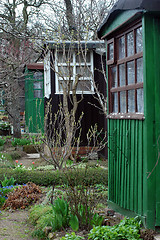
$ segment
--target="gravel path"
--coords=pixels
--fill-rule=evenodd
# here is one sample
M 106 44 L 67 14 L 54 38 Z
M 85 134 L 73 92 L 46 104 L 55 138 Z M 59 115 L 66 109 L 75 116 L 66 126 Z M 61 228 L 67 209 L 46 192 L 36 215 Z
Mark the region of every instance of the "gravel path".
M 2 211 L 0 215 L 0 240 L 30 240 L 34 239 L 36 240 L 38 238 L 33 238 L 31 235 L 32 232 L 34 228 L 28 222 L 28 210 L 17 210 L 13 211 Z

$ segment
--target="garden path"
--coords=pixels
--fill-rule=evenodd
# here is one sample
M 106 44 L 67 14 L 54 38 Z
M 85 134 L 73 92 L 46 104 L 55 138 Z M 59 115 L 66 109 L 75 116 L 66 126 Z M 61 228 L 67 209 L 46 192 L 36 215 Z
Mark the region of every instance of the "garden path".
M 0 240 L 32 240 L 32 239 L 36 240 L 38 238 L 33 238 L 31 235 L 32 230 L 33 232 L 34 227 L 28 224 L 27 220 L 28 218 L 28 210 L 26 209 L 27 210 L 2 211 L 0 215 Z

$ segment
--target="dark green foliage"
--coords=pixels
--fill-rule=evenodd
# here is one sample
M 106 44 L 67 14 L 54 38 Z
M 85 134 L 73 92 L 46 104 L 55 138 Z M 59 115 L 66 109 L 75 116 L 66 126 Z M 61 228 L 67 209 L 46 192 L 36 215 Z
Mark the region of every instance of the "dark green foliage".
M 43 232 L 42 229 L 35 229 L 32 234 L 33 237 L 38 237 L 38 239 L 46 239 L 45 236 L 46 238 L 45 234 L 44 230 Z
M 91 226 L 101 226 L 104 220 L 103 216 L 101 216 L 97 213 L 95 213 L 92 218 L 91 221 Z
M 98 184 L 102 184 L 107 185 L 108 181 L 108 174 L 107 170 L 103 169 L 93 169 L 91 168 L 87 170 L 87 175 L 85 174 L 85 170 L 83 169 L 79 169 L 79 171 L 78 176 L 75 171 L 70 172 L 58 171 L 42 171 L 32 170 L 34 171 L 25 170 L 17 171 L 13 169 L 1 168 L 0 169 L 0 180 L 4 181 L 4 175 L 5 173 L 6 177 L 10 178 L 13 176 L 16 181 L 17 184 L 21 184 L 29 182 L 33 182 L 38 185 L 49 186 L 54 184 L 55 185 L 67 184 L 68 185 L 77 185 L 81 184 L 82 180 L 85 184 L 89 185 Z M 69 174 L 70 180 L 69 182 L 66 174 Z
M 13 176 L 10 178 L 8 179 L 4 174 L 4 179 L 5 180 L 1 181 L 2 188 L 3 187 L 14 185 L 15 181 L 16 181 L 13 177 Z
M 79 221 L 77 216 L 72 214 L 71 215 L 69 223 L 73 231 L 78 231 L 79 227 Z
M 119 224 L 112 227 L 108 226 L 101 226 L 93 227 L 89 234 L 89 238 L 87 239 L 96 240 L 94 239 L 101 240 L 109 240 L 107 239 L 118 240 L 124 239 L 131 240 L 136 240 L 140 239 L 140 234 L 139 234 L 141 222 L 138 222 L 137 219 L 132 219 L 134 218 L 129 219 L 125 218 L 126 219 L 122 220 L 121 221 Z
M 62 199 L 59 198 L 55 200 L 53 206 L 52 205 L 53 209 L 53 210 L 55 214 L 55 220 L 58 222 L 60 222 L 60 226 L 63 227 L 67 227 L 69 223 L 69 206 L 67 202 L 67 200 L 66 202 L 62 196 Z
M 3 146 L 5 144 L 5 140 L 1 138 L 0 139 L 0 146 Z
M 25 146 L 23 145 L 31 144 L 31 140 L 24 138 L 14 138 L 11 142 L 12 146 L 16 147 L 17 146 Z

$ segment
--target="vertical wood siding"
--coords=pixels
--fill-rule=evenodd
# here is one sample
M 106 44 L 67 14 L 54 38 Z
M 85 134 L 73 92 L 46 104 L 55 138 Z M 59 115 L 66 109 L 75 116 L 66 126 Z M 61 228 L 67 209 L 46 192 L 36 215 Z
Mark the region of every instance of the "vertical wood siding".
M 143 121 L 139 120 L 118 120 L 108 119 L 108 127 L 109 137 L 108 135 L 109 147 L 109 201 L 113 202 L 119 205 L 121 207 L 133 211 L 139 215 L 143 215 Z

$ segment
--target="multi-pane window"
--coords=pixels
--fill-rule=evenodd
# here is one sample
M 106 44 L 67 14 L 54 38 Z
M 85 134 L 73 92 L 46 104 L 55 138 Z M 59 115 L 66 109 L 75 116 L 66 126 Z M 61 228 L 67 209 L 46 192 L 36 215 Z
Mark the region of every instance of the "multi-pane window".
M 137 115 L 134 113 L 143 114 L 144 110 L 143 91 L 143 52 L 142 29 L 142 25 L 138 24 L 121 34 L 117 35 L 114 39 L 110 39 L 107 43 L 107 59 L 109 78 L 109 113 L 112 115 L 120 114 L 126 116 Z
M 76 93 L 83 93 L 88 94 L 93 93 L 94 89 L 93 88 L 92 82 L 93 72 L 93 51 L 89 51 L 82 53 L 75 50 L 76 51 L 64 51 L 66 52 L 60 51 L 56 51 L 55 54 L 55 62 L 56 82 L 56 93 L 63 93 L 64 88 L 72 92 L 73 87 L 77 77 L 78 80 L 78 84 L 76 88 Z
M 35 72 L 33 78 L 34 76 L 33 90 L 34 88 L 34 98 L 43 98 L 43 80 L 42 82 L 43 78 L 43 73 L 41 72 Z

